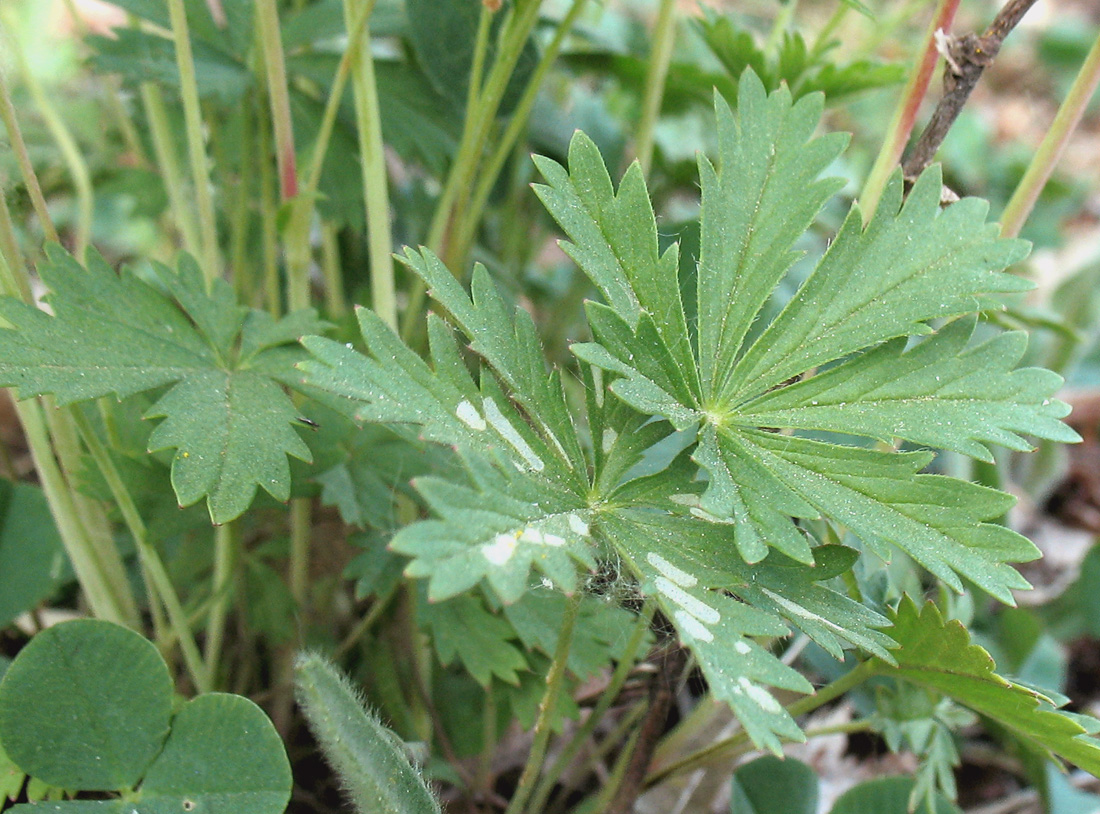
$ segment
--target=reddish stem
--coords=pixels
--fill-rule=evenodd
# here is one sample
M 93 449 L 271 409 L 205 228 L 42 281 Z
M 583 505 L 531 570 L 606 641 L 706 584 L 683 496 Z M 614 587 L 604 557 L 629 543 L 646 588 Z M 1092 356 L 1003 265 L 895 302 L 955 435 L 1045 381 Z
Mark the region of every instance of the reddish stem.
M 919 108 L 927 93 L 935 66 L 939 56 L 935 35 L 936 30 L 948 33 L 952 25 L 960 0 L 949 0 L 940 6 L 930 29 L 932 36 L 929 37 L 921 63 L 913 82 L 913 92 L 907 96 L 899 124 L 899 132 L 901 136 L 895 144 L 896 154 L 891 157 L 890 166 L 899 162 L 914 125 Z

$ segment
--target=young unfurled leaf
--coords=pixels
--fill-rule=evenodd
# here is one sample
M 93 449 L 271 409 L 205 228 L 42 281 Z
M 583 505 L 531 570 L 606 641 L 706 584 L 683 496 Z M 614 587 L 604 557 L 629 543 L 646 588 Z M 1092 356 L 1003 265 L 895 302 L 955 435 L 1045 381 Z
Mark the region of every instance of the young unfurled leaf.
M 440 807 L 421 776 L 411 764 L 395 734 L 385 727 L 376 715 L 364 708 L 358 694 L 339 670 L 317 655 L 306 654 L 299 657 L 295 670 L 296 694 L 317 740 L 348 791 L 350 800 L 359 814 L 438 814 Z
M 308 461 L 310 453 L 294 428 L 299 413 L 283 388 L 299 381 L 293 366 L 303 355 L 289 344 L 302 334 L 324 328 L 310 311 L 293 314 L 278 323 L 265 314 L 238 306 L 227 283 L 219 280 L 207 291 L 199 268 L 191 257 L 182 255 L 177 272 L 158 265 L 153 267 L 170 297 L 126 270 L 117 275 L 95 252 L 89 252 L 87 269 L 56 246 L 40 269 L 54 316 L 13 299 L 0 299 L 0 316 L 13 328 L 0 330 L 0 383 L 17 388 L 20 398 L 52 393 L 62 405 L 113 394 L 119 398 L 172 384 L 145 416 L 163 419 L 149 438 L 149 451 L 177 449 L 172 465 L 172 484 L 183 507 L 206 498 L 213 522 L 229 522 L 249 507 L 258 485 L 280 501 L 290 498 L 290 475 L 287 454 Z
M 1003 514 L 1012 499 L 955 480 L 917 474 L 931 456 L 900 455 L 794 437 L 783 431 L 813 430 L 889 441 L 899 438 L 989 459 L 989 442 L 1027 450 L 1022 434 L 1070 442 L 1077 436 L 1059 421 L 1069 408 L 1051 397 L 1061 379 L 1042 370 L 1013 370 L 1023 351 L 1021 338 L 1007 334 L 968 350 L 973 320 L 951 323 L 907 350 L 908 337 L 934 333 L 930 322 L 975 312 L 979 303 L 1031 287 L 1028 282 L 1000 271 L 1026 254 L 1026 243 L 1000 239 L 983 202 L 969 198 L 940 211 L 938 170 L 926 171 L 903 204 L 900 177 L 892 184 L 868 227 L 854 206 L 836 238 L 786 307 L 761 330 L 755 325 L 774 290 L 798 256 L 793 246 L 839 183 L 818 178 L 843 145 L 840 136 L 814 137 L 822 99 L 811 95 L 794 102 L 784 88 L 768 94 L 750 70 L 741 79 L 736 116 L 718 99 L 719 166 L 700 158 L 702 201 L 697 332 L 687 332 L 672 249 L 658 258 L 655 224 L 640 172 L 630 169 L 616 191 L 592 142 L 579 133 L 572 141 L 568 171 L 549 160 L 536 160 L 549 184 L 536 191 L 570 238 L 565 248 L 603 293 L 607 304 L 587 308 L 595 342 L 573 346 L 578 357 L 613 374 L 611 390 L 637 410 L 664 417 L 679 429 L 697 432 L 694 460 L 708 473 L 708 486 L 694 513 L 702 519 L 734 525 L 733 540 L 747 563 L 761 561 L 772 548 L 803 563 L 812 563 L 812 543 L 791 519 L 826 516 L 876 545 L 886 542 L 900 547 L 956 590 L 966 576 L 1003 601 L 1012 602 L 1010 589 L 1027 585 L 1010 564 L 1035 558 L 1036 549 L 1018 534 L 984 522 Z

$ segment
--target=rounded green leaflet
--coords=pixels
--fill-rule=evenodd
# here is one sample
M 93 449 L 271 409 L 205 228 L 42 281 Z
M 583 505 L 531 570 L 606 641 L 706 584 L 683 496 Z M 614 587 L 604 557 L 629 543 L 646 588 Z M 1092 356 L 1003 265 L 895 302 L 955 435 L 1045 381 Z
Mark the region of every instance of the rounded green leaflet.
M 143 814 L 283 814 L 289 801 L 292 787 L 292 773 L 281 738 L 264 712 L 248 699 L 231 694 L 209 693 L 195 698 L 183 706 L 173 720 L 171 732 L 162 751 L 148 771 L 140 791 L 138 809 Z
M 837 800 L 829 814 L 910 814 L 910 798 L 914 785 L 913 778 L 901 776 L 881 778 L 860 784 L 850 789 Z M 922 813 L 930 810 L 934 814 L 961 814 L 960 809 L 940 794 L 936 792 L 934 805 L 931 810 L 921 801 L 915 810 Z
M 741 766 L 735 773 L 732 781 L 731 814 L 816 814 L 818 806 L 819 784 L 817 775 L 810 766 L 792 758 L 783 759 L 768 755 Z
M 167 667 L 154 646 L 142 636 L 126 628 L 99 620 L 76 620 L 52 627 L 36 635 L 10 666 L 0 686 L 0 740 L 12 761 L 23 771 L 54 786 L 89 791 L 117 791 L 135 787 L 160 750 L 169 729 L 173 686 Z
M 43 492 L 39 488 L 26 484 L 0 480 L 0 575 L 0 625 L 4 625 L 49 595 L 63 578 L 68 569 L 62 544 Z

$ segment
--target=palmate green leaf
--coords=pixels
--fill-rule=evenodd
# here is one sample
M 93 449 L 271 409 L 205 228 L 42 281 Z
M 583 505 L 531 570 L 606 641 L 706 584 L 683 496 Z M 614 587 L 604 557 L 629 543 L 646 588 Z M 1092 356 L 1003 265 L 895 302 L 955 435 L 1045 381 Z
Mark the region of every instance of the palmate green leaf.
M 465 484 L 430 476 L 415 483 L 436 517 L 399 531 L 390 548 L 413 558 L 406 574 L 429 578 L 428 596 L 441 602 L 485 581 L 513 609 L 529 599 L 532 568 L 560 589 L 575 590 L 578 566 L 594 568 L 596 553 L 612 548 L 625 573 L 656 598 L 686 644 L 695 652 L 717 696 L 731 703 L 756 743 L 776 751 L 783 739 L 802 737 L 797 726 L 766 688 L 810 692 L 805 679 L 755 642 L 753 636 L 785 636 L 793 624 L 835 655 L 856 646 L 887 659 L 890 639 L 878 630 L 887 620 L 822 584 L 853 564 L 854 552 L 839 546 L 815 547 L 806 564 L 776 555 L 750 569 L 735 548 L 736 526 L 717 522 L 701 506 L 688 455 L 673 453 L 672 465 L 634 471 L 642 456 L 668 433 L 668 425 L 636 413 L 622 402 L 601 401 L 602 386 L 589 379 L 590 428 L 601 437 L 591 487 L 586 469 L 574 465 L 576 434 L 561 396 L 560 382 L 545 371 L 542 352 L 528 315 L 505 306 L 482 270 L 476 271 L 470 296 L 430 253 L 409 253 L 406 259 L 470 339 L 487 366 L 476 387 L 441 320 L 429 320 L 430 364 L 409 350 L 371 314 L 360 315 L 371 358 L 338 343 L 310 338 L 304 340 L 317 359 L 301 365 L 311 384 L 360 401 L 359 414 L 366 421 L 414 423 L 426 439 L 457 448 L 469 480 Z M 486 397 L 503 410 L 532 453 L 523 455 L 501 433 L 491 432 Z M 791 534 L 807 546 L 805 534 L 791 526 Z M 530 466 L 533 453 L 543 466 Z
M 994 661 L 985 650 L 972 643 L 966 628 L 957 620 L 945 620 L 936 606 L 930 602 L 920 609 L 906 596 L 899 607 L 890 634 L 900 647 L 892 653 L 897 662 L 895 667 L 879 666 L 878 674 L 895 676 L 946 695 L 960 704 L 994 721 L 1048 756 L 1057 755 L 1096 776 L 1100 771 L 1100 741 L 1088 736 L 1085 728 L 1072 717 L 1056 710 L 1050 701 L 1036 691 L 1011 682 L 996 674 Z
M 785 309 L 760 330 L 766 304 L 798 256 L 794 246 L 839 182 L 818 179 L 843 146 L 843 136 L 814 136 L 822 105 L 819 95 L 793 101 L 785 88 L 768 95 L 751 70 L 741 77 L 736 115 L 718 99 L 719 164 L 699 159 L 702 191 L 701 246 L 697 277 L 698 323 L 694 334 L 686 329 L 676 272 L 657 251 L 656 228 L 641 174 L 630 168 L 616 191 L 592 143 L 578 134 L 570 150 L 569 171 L 545 159 L 537 161 L 549 184 L 536 191 L 572 241 L 565 248 L 603 293 L 607 304 L 589 304 L 587 311 L 595 342 L 573 346 L 577 357 L 614 375 L 610 390 L 638 411 L 666 418 L 677 429 L 697 432 L 694 459 L 708 474 L 707 490 L 689 510 L 699 519 L 733 525 L 732 540 L 746 562 L 760 562 L 771 548 L 808 565 L 814 544 L 791 519 L 823 516 L 845 525 L 872 544 L 889 543 L 906 551 L 956 590 L 966 576 L 1003 601 L 1012 602 L 1010 589 L 1027 585 L 1009 565 L 1038 555 L 1024 538 L 984 522 L 1002 514 L 1012 499 L 958 481 L 919 475 L 931 455 L 900 456 L 840 444 L 811 441 L 775 431 L 824 431 L 892 442 L 896 437 L 989 459 L 988 443 L 1027 450 L 1024 434 L 1065 442 L 1077 437 L 1059 421 L 1068 408 L 1051 397 L 1061 379 L 1040 370 L 1013 370 L 1023 352 L 1021 336 L 1006 335 L 968 349 L 973 321 L 949 322 L 931 337 L 907 349 L 908 338 L 935 333 L 929 322 L 954 319 L 1031 285 L 1001 270 L 1026 254 L 1026 243 L 1000 239 L 984 202 L 967 198 L 941 211 L 939 170 L 926 171 L 903 203 L 901 178 L 894 179 L 868 227 L 854 206 L 838 234 Z
M 167 295 L 127 271 L 117 274 L 94 252 L 89 252 L 87 269 L 56 246 L 48 249 L 49 261 L 39 266 L 54 316 L 13 299 L 0 299 L 0 315 L 12 328 L 0 331 L 0 383 L 17 388 L 20 398 L 51 393 L 63 405 L 113 394 L 121 399 L 134 393 L 172 385 L 146 413 L 146 418 L 163 418 L 149 438 L 149 451 L 176 449 L 170 476 L 180 505 L 188 506 L 206 497 L 213 523 L 232 521 L 249 507 L 258 485 L 278 500 L 288 500 L 291 489 L 287 454 L 308 461 L 311 454 L 293 427 L 299 414 L 283 388 L 300 379 L 293 366 L 304 354 L 288 345 L 302 334 L 325 328 L 308 310 L 276 322 L 270 316 L 238 306 L 227 283 L 219 280 L 208 294 L 196 261 L 183 255 L 176 273 L 163 266 L 153 267 Z

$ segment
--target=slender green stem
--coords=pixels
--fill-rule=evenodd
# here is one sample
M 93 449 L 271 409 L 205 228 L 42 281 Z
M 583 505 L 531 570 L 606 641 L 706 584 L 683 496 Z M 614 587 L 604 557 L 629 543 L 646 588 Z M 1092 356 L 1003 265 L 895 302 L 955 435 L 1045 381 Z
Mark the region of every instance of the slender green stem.
M 478 171 L 489 131 L 496 119 L 504 94 L 525 44 L 537 21 L 540 4 L 539 0 L 531 0 L 521 9 L 513 7 L 501 33 L 501 39 L 490 73 L 478 98 L 477 109 L 465 111 L 467 122 L 455 161 L 431 225 L 428 242 L 430 248 L 442 257 L 446 254 L 445 247 L 454 214 L 454 205 L 464 191 L 469 189 Z
M 298 178 L 295 147 L 285 64 L 277 6 L 275 0 L 256 0 L 254 7 L 258 26 L 258 34 L 262 47 L 273 124 L 281 197 L 284 202 L 294 198 L 298 191 Z
M 214 547 L 214 566 L 212 582 L 212 601 L 208 618 L 204 657 L 207 674 L 214 680 L 218 674 L 222 653 L 226 623 L 233 600 L 233 586 L 240 545 L 237 524 L 232 522 L 215 528 Z
M 309 596 L 309 562 L 311 522 L 311 501 L 307 498 L 296 498 L 291 501 L 290 508 L 291 539 L 290 572 L 290 590 L 297 606 L 299 614 L 303 617 L 308 614 Z
M 230 226 L 229 273 L 238 301 L 249 304 L 256 293 L 254 265 L 248 251 L 252 219 L 253 174 L 256 157 L 243 150 L 236 178 L 236 186 Z M 251 106 L 246 105 L 242 112 L 241 141 L 245 144 L 251 144 L 254 137 L 253 130 L 255 117 Z
M 637 660 L 638 651 L 649 632 L 656 606 L 652 601 L 647 601 L 646 605 L 638 615 L 631 636 L 613 673 L 596 706 L 542 778 L 533 794 L 530 810 L 536 812 L 544 811 L 555 784 L 583 746 L 587 744 L 592 734 L 619 695 Z
M 15 407 L 26 437 L 36 469 L 67 554 L 80 585 L 95 617 L 138 629 L 136 609 L 130 596 L 119 593 L 114 580 L 105 568 L 81 520 L 80 515 L 73 501 L 73 494 L 51 450 L 50 438 L 39 403 L 32 401 L 16 402 Z
M 0 69 L 0 119 L 4 124 L 34 210 L 47 241 L 61 242 L 48 210 L 42 191 L 19 126 L 17 116 L 4 73 Z M 14 39 L 9 36 L 4 39 Z
M 491 24 L 495 12 L 486 4 L 482 4 L 480 14 L 473 55 L 470 79 L 467 91 L 466 111 L 476 110 L 479 101 L 484 72 L 485 61 L 487 57 Z M 464 122 L 464 127 L 468 126 L 470 122 Z
M 552 722 L 564 681 L 565 673 L 582 595 L 578 592 L 568 600 L 557 644 L 546 681 L 547 687 L 539 706 L 532 747 L 517 786 L 505 814 L 519 814 L 525 810 L 544 760 L 552 729 Z
M 271 112 L 278 179 L 279 199 L 284 204 L 292 203 L 298 195 L 299 187 L 296 153 L 291 116 L 289 96 L 276 0 L 258 0 L 256 4 L 257 36 L 261 43 Z M 294 221 L 294 228 L 285 230 L 283 237 L 287 282 L 287 310 L 291 312 L 308 307 L 310 303 L 310 269 L 312 258 L 309 227 L 312 202 L 303 204 L 309 214 Z
M 18 243 L 7 202 L 4 196 L 5 190 L 0 186 L 0 255 L 7 260 L 3 265 L 4 278 L 3 283 L 4 288 L 12 296 L 17 296 L 28 304 L 34 302 L 29 279 L 26 274 L 16 274 L 13 269 L 25 269 L 25 260 Z
M 1021 180 L 1002 214 L 1002 235 L 1006 237 L 1016 237 L 1025 223 L 1087 107 L 1100 82 L 1100 35 L 1098 35 L 1065 99 L 1045 135 Z
M 810 62 L 824 54 L 829 47 L 832 36 L 852 8 L 847 3 L 839 2 L 834 12 L 826 23 L 818 33 L 810 50 Z
M 193 209 L 185 198 L 183 178 L 180 168 L 173 134 L 169 122 L 161 88 L 152 82 L 141 83 L 140 93 L 158 168 L 165 187 L 175 225 L 179 232 L 185 250 L 195 256 L 200 256 L 202 247 Z
M 851 734 L 855 733 L 873 731 L 874 725 L 870 719 L 864 718 L 855 720 L 808 729 L 804 733 L 808 740 L 820 737 L 826 737 L 839 734 Z
M 552 39 L 545 49 L 502 136 L 497 142 L 484 168 L 479 172 L 477 186 L 470 203 L 461 210 L 459 223 L 455 229 L 456 234 L 452 268 L 460 269 L 465 267 L 476 231 L 499 175 L 528 123 L 533 108 L 546 75 L 556 60 L 565 38 L 586 6 L 587 0 L 573 0 L 571 7 L 556 29 Z
M 183 0 L 167 0 L 179 75 L 193 185 L 198 210 L 199 228 L 202 244 L 203 270 L 208 287 L 219 276 L 221 265 L 214 204 L 210 185 L 201 111 L 193 56 L 186 13 Z
M 377 0 L 369 0 L 357 10 L 355 18 L 348 30 L 349 42 L 337 67 L 318 131 L 312 150 L 310 162 L 302 189 L 302 196 L 312 208 L 322 174 L 324 162 L 351 69 L 364 41 L 369 45 L 369 41 L 362 35 Z
M 887 136 L 865 183 L 860 199 L 864 223 L 868 223 L 873 215 L 888 180 L 899 162 L 913 128 L 919 107 L 927 92 L 938 56 L 935 33 L 939 30 L 949 31 L 960 0 L 940 0 L 925 34 L 919 58 L 900 97 L 887 132 Z
M 782 43 L 784 34 L 789 30 L 798 5 L 798 0 L 787 0 L 786 3 L 781 4 L 775 18 L 764 46 L 765 54 L 774 54 L 778 51 Z
M 322 271 L 325 287 L 326 311 L 330 317 L 339 318 L 348 312 L 348 305 L 344 289 L 338 238 L 338 227 L 330 223 L 323 223 L 321 227 Z
M 504 94 L 528 37 L 537 22 L 541 0 L 529 0 L 522 10 L 512 7 L 504 24 L 492 68 L 478 98 L 476 110 L 466 110 L 464 130 L 455 159 L 437 204 L 429 230 L 427 246 L 442 259 L 455 274 L 461 274 L 461 269 L 452 264 L 448 248 L 459 200 L 468 195 L 479 169 L 490 128 L 494 125 Z M 423 282 L 418 279 L 413 282 L 401 323 L 401 336 L 408 342 L 417 330 L 426 292 Z
M 282 303 L 280 295 L 280 280 L 278 262 L 278 230 L 277 226 L 278 210 L 276 199 L 275 183 L 270 163 L 265 157 L 269 155 L 270 141 L 269 128 L 261 121 L 259 128 L 259 144 L 261 236 L 263 276 L 263 293 L 264 303 L 269 313 L 276 318 L 282 313 Z
M 648 699 L 643 698 L 635 703 L 626 711 L 605 736 L 586 754 L 585 758 L 576 770 L 576 776 L 583 777 L 592 775 L 596 766 L 603 762 L 613 749 L 619 749 L 627 753 L 627 762 L 635 747 L 641 731 L 633 731 L 649 710 Z M 614 784 L 608 783 L 603 786 L 596 798 L 598 802 L 593 806 L 592 811 L 603 812 L 622 782 L 620 777 Z M 539 809 L 532 805 L 528 807 L 531 812 L 541 814 L 556 814 L 565 808 L 565 794 L 559 793 L 546 809 Z
M 650 55 L 635 152 L 644 174 L 648 175 L 653 159 L 655 128 L 660 112 L 677 31 L 674 0 L 661 0 L 653 34 L 653 46 Z M 793 6 L 796 0 L 789 0 L 788 6 Z
M 397 309 L 387 170 L 383 143 L 378 92 L 373 59 L 370 49 L 370 24 L 364 24 L 359 38 L 360 46 L 351 61 L 353 92 L 360 147 L 370 264 L 372 307 L 382 320 L 397 330 Z M 354 31 L 357 18 L 369 0 L 344 0 L 345 24 L 349 33 Z
M 286 244 L 308 250 L 309 233 L 315 211 L 318 189 L 328 149 L 347 82 L 363 41 L 362 34 L 376 1 L 368 0 L 357 12 L 352 25 L 349 29 L 349 42 L 334 74 L 330 93 L 322 115 L 318 132 L 312 148 L 311 158 L 298 195 L 293 202 L 287 232 Z M 335 280 L 328 274 L 335 268 L 331 264 L 332 256 L 327 256 L 324 265 L 327 301 L 332 315 L 338 312 L 331 309 L 335 303 L 343 301 L 342 281 Z M 326 247 L 323 242 L 322 251 L 328 251 L 332 246 Z M 322 224 L 323 231 L 329 228 Z M 340 311 L 346 310 L 346 303 Z
M 161 558 L 154 545 L 148 539 L 147 528 L 105 445 L 101 441 L 85 415 L 78 410 L 73 410 L 72 414 L 82 438 L 111 492 L 113 497 L 134 540 L 143 568 L 151 580 L 150 595 L 156 594 L 163 603 L 173 632 L 196 690 L 201 693 L 212 690 L 210 677 L 192 633 L 185 611 Z
M 594 810 L 602 812 L 618 805 L 614 804 L 627 772 L 630 765 L 642 731 L 641 727 L 635 729 L 625 745 L 617 756 L 609 777 L 601 789 Z M 643 713 L 646 709 L 647 705 L 638 706 Z
M 333 653 L 333 659 L 339 659 L 351 650 L 360 639 L 371 629 L 397 596 L 397 591 L 393 591 L 385 597 L 377 599 L 363 618 L 345 637 Z
M 18 37 L 12 37 L 9 44 L 22 74 L 23 80 L 51 135 L 58 147 L 72 180 L 77 199 L 77 216 L 73 247 L 75 255 L 81 260 L 90 239 L 94 207 L 94 195 L 89 169 L 74 138 L 29 64 Z M 11 27 L 10 15 L 4 14 L 5 22 Z
M 733 736 L 709 745 L 651 773 L 646 779 L 645 786 L 651 787 L 662 782 L 670 776 L 698 768 L 716 760 L 728 757 L 751 741 L 746 731 L 742 730 Z M 819 690 L 815 694 L 801 698 L 787 707 L 787 712 L 794 718 L 807 714 L 843 695 L 875 675 L 881 663 L 874 659 L 870 659 L 861 663 L 844 675 Z

